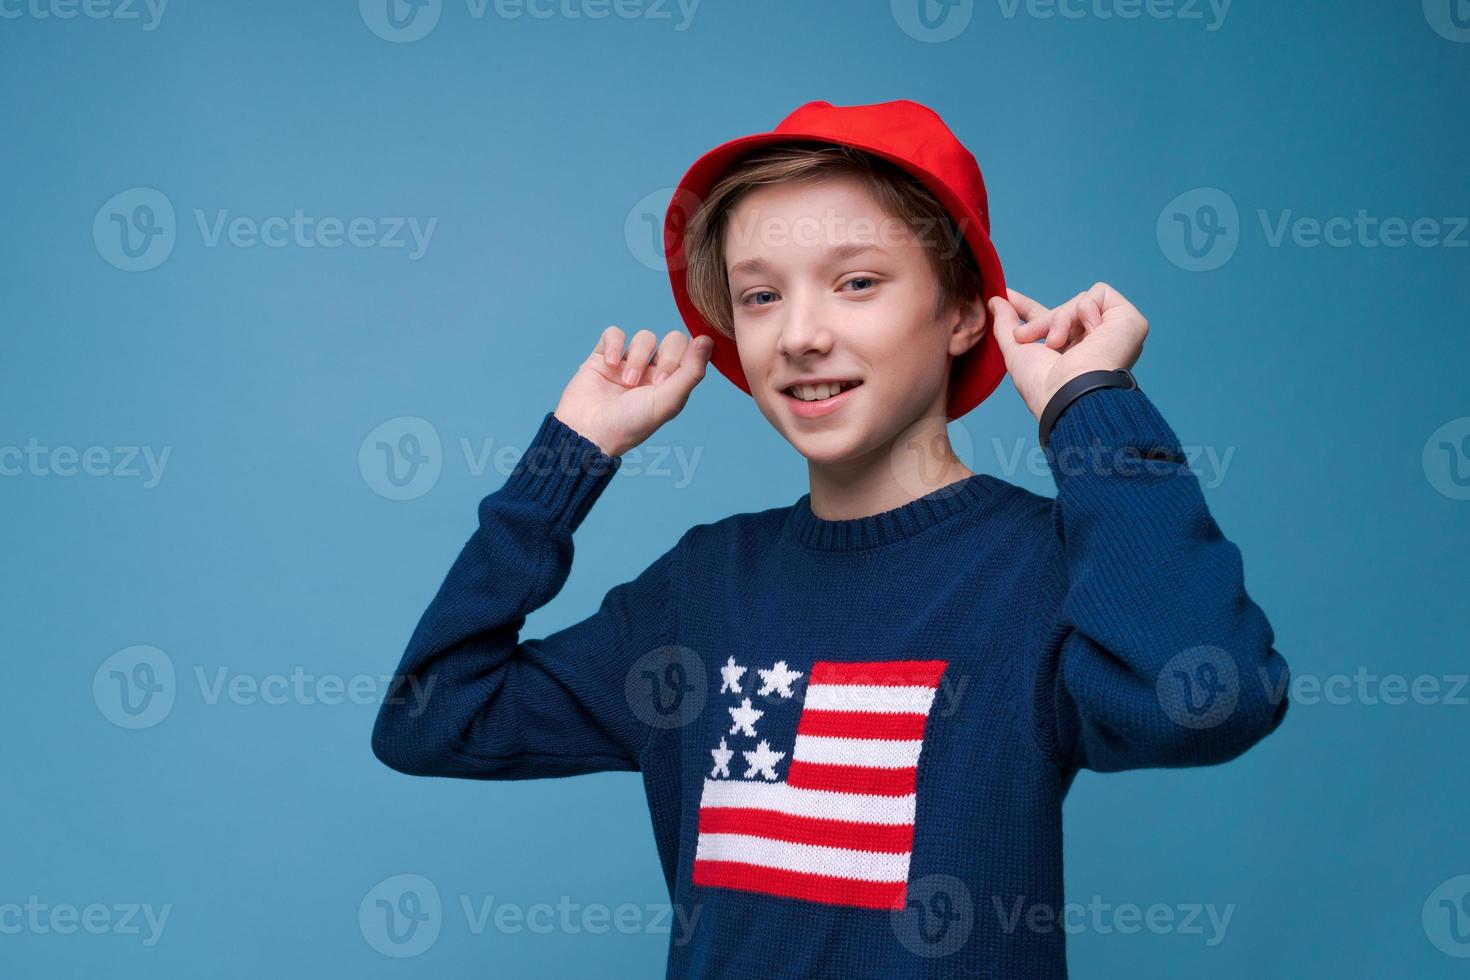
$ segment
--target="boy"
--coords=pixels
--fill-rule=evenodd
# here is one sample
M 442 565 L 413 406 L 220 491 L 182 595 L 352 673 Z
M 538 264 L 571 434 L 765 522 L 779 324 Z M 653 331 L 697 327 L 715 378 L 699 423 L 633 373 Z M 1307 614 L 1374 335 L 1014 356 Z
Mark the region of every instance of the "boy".
M 1211 518 L 1176 437 L 1131 376 L 1148 324 L 1118 292 L 1101 283 L 1052 311 L 1003 286 L 978 166 L 931 109 L 904 101 L 848 107 L 808 102 L 770 132 L 732 141 L 699 158 L 676 191 L 664 229 L 672 285 L 693 342 L 679 334 L 605 332 L 503 487 L 480 502 L 480 523 L 414 632 L 398 674 L 436 693 L 417 717 L 389 692 L 372 740 L 381 761 L 409 774 L 516 780 L 619 769 L 642 772 L 664 875 L 680 921 L 669 956 L 667 977 L 1066 977 L 1064 931 L 1008 922 L 995 909 L 1063 909 L 1061 803 L 1077 771 L 1224 763 L 1278 726 L 1287 703 L 1270 699 L 1287 671 L 1265 616 L 1245 593 L 1240 555 Z M 597 613 L 542 640 L 519 640 L 523 617 L 555 596 L 570 570 L 573 534 L 627 452 L 679 412 L 710 361 L 752 397 L 764 417 L 807 459 L 811 490 L 792 505 L 697 525 L 635 579 L 612 588 Z M 1055 500 L 967 470 L 949 446 L 945 425 L 985 398 L 1007 371 L 1033 414 L 1059 487 Z

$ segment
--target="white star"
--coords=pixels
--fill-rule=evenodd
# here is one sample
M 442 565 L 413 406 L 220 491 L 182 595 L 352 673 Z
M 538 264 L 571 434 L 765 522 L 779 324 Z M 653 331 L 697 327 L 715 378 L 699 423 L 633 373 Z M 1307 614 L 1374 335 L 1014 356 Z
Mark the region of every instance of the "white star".
M 750 765 L 743 774 L 747 779 L 759 773 L 768 781 L 772 781 L 778 778 L 774 770 L 774 765 L 786 756 L 784 752 L 773 752 L 766 740 L 762 739 L 755 750 L 741 752 Z
M 738 694 L 743 693 L 740 684 L 740 678 L 746 672 L 748 668 L 737 666 L 733 656 L 729 656 L 726 665 L 721 667 L 722 683 L 719 693 L 724 693 L 728 690 Z
M 728 734 L 741 733 L 753 737 L 757 734 L 753 726 L 756 720 L 765 713 L 758 709 L 754 709 L 750 698 L 746 696 L 738 708 L 734 707 L 727 708 L 735 721 Z
M 735 753 L 727 747 L 725 738 L 722 737 L 719 747 L 711 750 L 715 764 L 709 776 L 713 777 L 724 776 L 728 778 L 731 774 L 728 767 L 729 762 Z
M 790 684 L 803 675 L 803 672 L 789 670 L 786 661 L 782 660 L 776 662 L 771 669 L 757 669 L 764 683 L 757 694 L 766 695 L 777 689 L 783 698 L 790 698 L 794 696 Z

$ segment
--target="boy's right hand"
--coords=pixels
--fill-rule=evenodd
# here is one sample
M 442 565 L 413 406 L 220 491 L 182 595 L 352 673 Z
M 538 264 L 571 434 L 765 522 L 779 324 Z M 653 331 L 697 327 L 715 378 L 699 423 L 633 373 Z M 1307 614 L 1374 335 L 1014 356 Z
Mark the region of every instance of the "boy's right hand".
M 596 349 L 588 356 L 564 390 L 554 414 L 562 422 L 596 444 L 606 455 L 619 456 L 638 445 L 683 409 L 694 386 L 703 378 L 714 341 L 705 335 L 693 342 L 683 331 L 669 331 L 655 353 L 656 334 L 646 329 L 634 333 L 623 360 L 624 331 L 611 325 L 602 334 Z

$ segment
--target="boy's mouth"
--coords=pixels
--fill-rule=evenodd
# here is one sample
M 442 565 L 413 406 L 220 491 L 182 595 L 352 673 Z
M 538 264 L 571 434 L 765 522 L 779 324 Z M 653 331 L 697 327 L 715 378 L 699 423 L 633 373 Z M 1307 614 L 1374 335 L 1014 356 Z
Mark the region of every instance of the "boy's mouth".
M 853 392 L 863 384 L 859 379 L 845 380 L 827 380 L 810 384 L 800 384 L 790 385 L 782 389 L 783 400 L 794 415 L 804 418 L 820 417 L 836 411 L 853 397 Z
M 809 384 L 802 384 L 790 385 L 782 390 L 785 395 L 799 401 L 806 402 L 814 402 L 826 400 L 854 387 L 861 385 L 861 380 L 846 380 Z

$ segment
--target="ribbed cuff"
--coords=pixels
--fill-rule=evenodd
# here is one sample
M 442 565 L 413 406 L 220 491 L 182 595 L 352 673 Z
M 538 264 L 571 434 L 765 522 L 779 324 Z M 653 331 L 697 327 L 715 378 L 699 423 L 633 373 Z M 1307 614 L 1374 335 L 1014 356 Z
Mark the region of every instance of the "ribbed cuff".
M 545 416 L 526 451 L 499 492 L 536 503 L 557 523 L 574 532 L 621 465 L 621 458 L 606 454 L 593 442 L 548 412 Z
M 1148 463 L 1158 459 L 1182 465 L 1185 458 L 1177 436 L 1142 390 L 1111 387 L 1095 389 L 1080 396 L 1067 407 L 1055 423 L 1044 452 L 1058 484 L 1079 473 L 1104 473 L 1137 474 L 1148 472 Z

